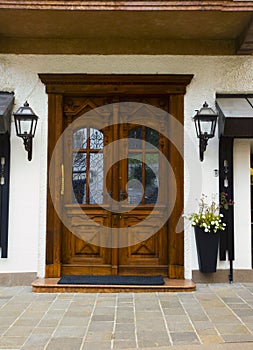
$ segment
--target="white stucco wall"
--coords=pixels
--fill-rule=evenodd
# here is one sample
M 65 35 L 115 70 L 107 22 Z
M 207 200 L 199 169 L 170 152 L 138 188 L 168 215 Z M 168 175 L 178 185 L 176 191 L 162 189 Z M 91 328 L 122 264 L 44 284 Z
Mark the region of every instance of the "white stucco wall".
M 0 91 L 15 91 L 15 110 L 27 100 L 36 113 L 40 117 L 34 143 L 34 155 L 31 163 L 26 160 L 27 154 L 24 150 L 21 139 L 16 138 L 13 124 L 12 124 L 11 147 L 11 179 L 10 202 L 9 253 L 8 259 L 0 259 L 0 272 L 20 272 L 37 271 L 39 276 L 44 276 L 45 252 L 46 203 L 47 101 L 47 97 L 44 86 L 38 78 L 38 73 L 105 73 L 172 74 L 194 74 L 194 78 L 188 88 L 185 98 L 185 166 L 186 170 L 185 185 L 185 200 L 188 212 L 194 209 L 199 193 L 211 194 L 218 192 L 218 178 L 214 176 L 214 169 L 218 168 L 218 138 L 210 140 L 203 163 L 198 162 L 198 144 L 193 123 L 191 119 L 197 109 L 206 101 L 214 108 L 215 94 L 219 92 L 230 93 L 253 93 L 253 57 L 243 56 L 238 57 L 184 56 L 106 56 L 101 55 L 79 56 L 62 56 L 52 55 L 48 56 L 20 55 L 0 55 Z M 191 270 L 198 268 L 196 256 L 194 236 L 190 224 L 185 222 L 185 278 L 191 278 Z M 249 230 L 244 227 L 243 232 L 245 240 L 236 240 L 237 246 L 235 267 L 240 268 L 250 268 L 249 235 Z M 236 233 L 242 230 L 241 223 L 245 226 L 249 225 L 248 219 L 248 203 L 236 197 Z M 246 148 L 238 147 L 235 152 L 238 159 L 236 163 L 235 175 L 236 183 L 240 183 L 245 191 L 248 184 L 240 180 L 245 178 L 245 173 L 241 174 L 239 167 L 245 166 Z M 197 183 L 199 192 L 191 191 Z M 227 263 L 221 262 L 219 268 L 227 267 Z M 190 145 L 188 135 L 192 140 L 195 150 Z
M 251 201 L 250 176 L 250 148 L 251 144 L 250 140 L 244 140 L 236 139 L 234 142 L 234 199 L 236 204 L 235 217 L 235 258 L 234 267 L 248 269 L 251 265 L 251 227 L 248 223 L 251 222 L 251 213 L 250 209 Z M 239 262 L 237 257 L 240 257 Z

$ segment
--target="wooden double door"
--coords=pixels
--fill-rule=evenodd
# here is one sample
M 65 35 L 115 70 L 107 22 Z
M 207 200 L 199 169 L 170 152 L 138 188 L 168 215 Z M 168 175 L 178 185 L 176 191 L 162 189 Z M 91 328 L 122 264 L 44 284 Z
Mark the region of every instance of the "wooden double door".
M 167 217 L 170 181 L 163 181 L 166 177 L 166 163 L 169 159 L 170 146 L 166 136 L 166 112 L 159 117 L 159 111 L 156 107 L 162 98 L 132 97 L 130 103 L 127 98 L 114 98 L 114 102 L 103 106 L 104 98 L 91 96 L 72 99 L 75 105 L 80 105 L 77 114 L 69 113 L 66 100 L 64 143 L 64 193 L 62 199 L 64 220 L 67 224 L 62 231 L 62 274 L 110 274 L 137 275 L 168 274 L 168 224 Z M 164 108 L 168 107 L 168 100 L 164 99 Z
M 178 229 L 178 224 L 183 212 L 183 186 L 184 180 L 183 143 L 184 96 L 187 84 L 192 80 L 192 75 L 108 75 L 40 74 L 40 78 L 45 85 L 48 96 L 48 177 L 53 174 L 48 186 L 46 252 L 46 277 L 58 277 L 64 274 L 97 274 L 150 275 L 159 274 L 173 278 L 184 278 L 184 235 L 182 230 Z M 54 150 L 60 143 L 60 150 L 54 158 Z M 173 207 L 169 215 L 167 211 L 173 200 Z M 171 172 L 164 165 L 166 161 L 170 164 Z M 166 113 L 158 113 L 157 110 L 169 112 L 172 118 Z

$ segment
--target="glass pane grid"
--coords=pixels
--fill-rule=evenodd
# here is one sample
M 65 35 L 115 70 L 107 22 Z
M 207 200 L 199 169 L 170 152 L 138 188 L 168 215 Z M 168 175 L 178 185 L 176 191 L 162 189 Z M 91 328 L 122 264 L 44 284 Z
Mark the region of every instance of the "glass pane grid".
M 104 155 L 101 153 L 95 154 L 97 153 L 90 153 L 90 167 L 89 188 L 89 203 L 92 204 L 102 204 L 103 202 L 103 163 Z
M 100 152 L 103 148 L 104 144 L 104 136 L 102 132 L 93 128 L 83 128 L 73 133 L 73 140 L 72 144 L 73 148 L 72 171 L 73 197 L 73 201 L 82 204 L 102 204 L 104 200 L 103 191 L 104 193 L 104 155 Z M 153 147 L 158 147 L 159 143 L 159 134 L 155 131 L 149 128 L 143 127 L 137 127 L 129 132 L 128 137 L 128 202 L 131 204 L 156 204 L 159 182 L 158 176 L 159 172 L 159 153 Z M 148 146 L 147 142 L 152 144 Z
M 74 132 L 73 135 L 72 145 L 73 149 L 86 149 L 87 147 L 87 128 L 82 128 L 84 129 L 80 129 Z
M 143 173 L 142 169 L 143 165 L 142 158 L 142 153 L 136 154 L 132 153 L 132 157 L 128 156 L 128 203 L 131 204 L 137 204 L 141 202 L 142 202 L 143 196 L 142 190 L 143 182 Z
M 72 179 L 73 197 L 73 201 L 82 204 L 86 203 L 86 179 L 87 159 L 86 154 L 77 153 L 73 153 L 72 158 Z
M 103 149 L 104 143 L 103 133 L 101 131 L 91 128 L 90 131 L 90 135 L 89 139 L 90 143 L 90 149 Z
M 159 153 L 153 154 L 150 153 L 146 153 L 145 158 L 145 194 L 144 199 L 145 197 L 145 203 L 150 204 L 155 204 L 157 200 L 158 196 L 159 178 Z
M 157 200 L 159 182 L 158 178 L 159 170 L 159 154 L 157 150 L 159 147 L 159 133 L 149 128 L 143 126 L 141 127 L 137 127 L 128 133 L 129 140 L 128 145 L 128 202 L 131 204 L 155 204 Z
M 104 144 L 104 137 L 102 132 L 93 128 L 83 128 L 75 131 L 73 134 L 72 147 L 73 147 L 72 154 L 72 186 L 73 190 L 72 199 L 74 203 L 85 204 L 103 204 L 103 189 L 104 185 L 103 172 L 104 171 L 103 162 L 104 156 L 102 152 Z

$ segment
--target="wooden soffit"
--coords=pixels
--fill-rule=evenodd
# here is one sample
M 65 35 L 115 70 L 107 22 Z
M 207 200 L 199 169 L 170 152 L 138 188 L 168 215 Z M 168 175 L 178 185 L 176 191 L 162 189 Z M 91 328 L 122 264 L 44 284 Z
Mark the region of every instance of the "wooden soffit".
M 245 30 L 239 38 L 238 43 L 238 48 L 237 53 L 241 55 L 252 55 L 253 53 L 253 17 L 251 21 L 250 21 L 245 29 Z
M 151 1 L 134 0 L 130 1 L 102 1 L 98 0 L 88 1 L 59 1 L 24 1 L 0 0 L 0 53 L 35 54 L 155 54 L 210 55 L 233 55 L 237 53 L 251 54 L 251 49 L 245 51 L 245 45 L 249 45 L 249 34 L 253 11 L 253 1 L 234 0 L 190 1 L 155 0 Z

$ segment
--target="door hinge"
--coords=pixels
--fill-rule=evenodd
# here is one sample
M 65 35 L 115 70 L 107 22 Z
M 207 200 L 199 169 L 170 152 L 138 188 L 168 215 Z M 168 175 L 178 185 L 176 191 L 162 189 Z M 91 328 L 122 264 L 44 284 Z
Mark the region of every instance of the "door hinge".
M 64 168 L 64 164 L 62 164 L 61 167 L 61 194 L 63 197 L 64 193 L 65 185 Z

